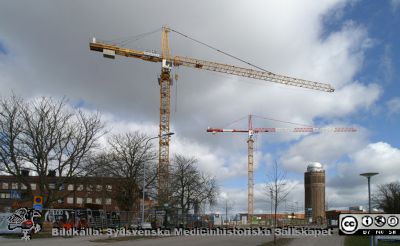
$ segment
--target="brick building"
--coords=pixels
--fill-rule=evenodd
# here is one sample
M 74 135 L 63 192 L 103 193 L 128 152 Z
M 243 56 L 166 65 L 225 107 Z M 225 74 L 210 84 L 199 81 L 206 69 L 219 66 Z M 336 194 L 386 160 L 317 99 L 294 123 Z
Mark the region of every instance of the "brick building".
M 109 177 L 80 177 L 70 178 L 65 183 L 63 177 L 58 177 L 54 175 L 50 175 L 45 178 L 50 192 L 55 193 L 60 199 L 51 203 L 47 208 L 78 208 L 93 207 L 107 211 L 118 211 L 119 209 L 115 196 L 118 191 L 118 185 L 121 178 Z M 32 207 L 33 203 L 33 196 L 38 195 L 42 195 L 46 200 L 47 190 L 44 194 L 40 194 L 39 183 L 39 176 L 30 176 L 25 174 L 24 178 L 24 183 L 18 182 L 17 177 L 5 175 L 0 175 L 0 212 L 8 212 L 20 207 Z M 140 200 L 134 201 L 134 210 L 138 211 L 140 208 Z M 146 206 L 151 205 L 152 201 L 146 199 Z M 32 194 L 29 194 L 27 184 L 29 184 Z

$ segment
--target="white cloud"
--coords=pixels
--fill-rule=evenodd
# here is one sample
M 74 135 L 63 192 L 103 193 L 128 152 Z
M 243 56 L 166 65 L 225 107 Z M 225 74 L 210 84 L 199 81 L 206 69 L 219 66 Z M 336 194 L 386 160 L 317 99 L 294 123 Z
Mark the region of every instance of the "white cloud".
M 397 168 L 400 160 L 400 149 L 383 142 L 370 143 L 362 146 L 361 143 L 366 143 L 358 139 L 359 145 L 357 144 L 358 150 L 352 151 L 355 154 L 349 154 L 349 161 L 334 166 L 334 168 L 326 169 L 326 201 L 330 209 L 345 209 L 351 206 L 363 205 L 367 209 L 367 184 L 365 178 L 358 174 L 365 172 L 379 172 L 379 174 L 373 178 L 371 183 L 372 195 L 376 190 L 377 185 L 395 181 L 397 181 L 400 174 L 400 169 Z M 290 211 L 296 203 L 299 211 L 303 211 L 304 207 L 304 184 L 302 179 L 300 180 L 288 180 L 293 189 L 287 199 L 286 204 L 286 210 L 283 202 L 279 210 L 282 211 Z M 247 188 L 242 188 L 223 188 L 224 193 L 229 200 L 234 202 L 236 212 L 247 212 Z M 265 189 L 265 183 L 257 183 L 254 190 L 255 198 L 254 202 L 255 208 L 255 213 L 269 213 L 269 199 Z M 297 163 L 302 167 L 300 171 L 303 173 L 306 167 L 306 163 Z M 338 151 L 335 146 L 331 146 L 334 153 Z M 355 143 L 349 143 L 349 137 L 346 142 L 350 147 Z M 338 152 L 348 153 L 342 150 Z
M 179 131 L 174 131 L 174 127 L 172 125 L 171 130 L 176 133 L 171 137 L 170 148 L 170 158 L 172 158 L 174 154 L 180 154 L 189 157 L 195 157 L 198 161 L 198 168 L 212 176 L 216 177 L 220 183 L 221 182 L 227 179 L 234 179 L 243 176 L 247 176 L 247 146 L 246 142 L 243 142 L 241 148 L 243 150 L 235 153 L 230 153 L 222 148 L 213 148 L 197 141 L 194 139 L 190 139 L 179 135 Z M 147 122 L 143 122 L 139 123 L 122 121 L 109 114 L 105 114 L 103 118 L 106 123 L 106 128 L 109 129 L 109 134 L 138 131 L 146 134 L 151 137 L 158 135 L 158 126 Z M 255 151 L 254 156 L 254 170 L 257 170 L 260 164 L 270 159 L 269 153 L 264 155 L 259 151 Z M 108 135 L 105 135 L 101 140 L 104 146 Z M 157 146 L 157 140 L 154 140 L 153 144 Z
M 290 147 L 282 156 L 280 161 L 285 168 L 289 171 L 296 172 L 304 172 L 308 163 L 314 161 L 322 163 L 326 169 L 335 166 L 338 160 L 349 155 L 355 151 L 359 150 L 368 143 L 367 135 L 367 131 L 360 127 L 356 127 L 357 132 L 341 132 L 337 133 L 331 132 L 326 132 L 309 135 Z M 338 123 L 338 124 L 327 126 L 330 127 L 339 126 L 342 124 Z
M 366 180 L 358 174 L 365 172 L 379 172 L 379 175 L 373 178 L 373 183 L 372 192 L 375 192 L 377 184 L 382 184 L 398 180 L 400 173 L 398 167 L 400 159 L 400 149 L 383 142 L 369 143 L 368 135 L 366 130 L 361 128 L 355 133 L 321 134 L 310 135 L 305 137 L 286 151 L 281 158 L 282 165 L 289 171 L 303 173 L 309 161 L 316 161 L 320 162 L 324 165 L 326 173 L 326 199 L 330 208 L 348 208 L 349 206 L 360 205 L 366 206 L 367 202 Z M 305 194 L 303 189 L 300 193 Z
M 390 0 L 391 6 L 393 10 L 397 10 L 397 9 L 400 5 L 400 0 Z
M 384 51 L 380 59 L 380 63 L 379 68 L 381 71 L 384 82 L 388 83 L 392 82 L 393 79 L 395 74 L 395 70 L 392 58 L 393 53 L 392 49 L 390 45 L 385 45 L 384 47 Z
M 340 117 L 365 109 L 376 101 L 380 94 L 379 86 L 354 83 L 353 78 L 362 65 L 365 51 L 370 47 L 371 42 L 365 27 L 348 21 L 339 29 L 331 33 L 324 31 L 323 18 L 344 8 L 349 1 L 340 0 L 320 1 L 308 1 L 276 2 L 255 1 L 251 4 L 238 2 L 222 1 L 217 4 L 205 1 L 200 5 L 207 9 L 205 16 L 202 11 L 187 11 L 185 4 L 173 1 L 151 11 L 157 16 L 162 16 L 161 9 L 185 9 L 180 17 L 173 15 L 166 18 L 172 27 L 247 59 L 274 72 L 333 84 L 337 90 L 334 94 L 323 93 L 280 85 L 184 68 L 179 69 L 178 112 L 173 112 L 171 120 L 188 136 L 197 138 L 207 125 L 226 124 L 228 119 L 235 119 L 248 114 L 273 115 L 277 118 L 287 120 L 299 119 L 310 124 L 315 117 Z M 165 20 L 152 19 L 145 23 L 141 21 L 147 11 L 138 11 L 136 16 L 119 8 L 119 15 L 110 20 L 104 16 L 104 12 L 113 11 L 117 4 L 99 7 L 94 12 L 93 6 L 84 4 L 75 12 L 69 12 L 69 5 L 66 1 L 65 12 L 54 15 L 57 11 L 50 11 L 60 7 L 48 3 L 45 9 L 34 6 L 18 20 L 8 13 L 21 9 L 10 4 L 1 15 L 2 23 L 9 23 L 0 30 L 9 40 L 11 47 L 31 68 L 21 74 L 19 64 L 17 69 L 7 68 L 4 72 L 9 79 L 0 81 L 4 89 L 11 88 L 24 95 L 45 94 L 82 98 L 103 110 L 122 116 L 128 120 L 140 120 L 157 122 L 158 92 L 156 77 L 160 66 L 122 58 L 113 61 L 101 59 L 100 55 L 89 51 L 86 45 L 91 32 L 105 39 L 128 35 L 127 31 L 137 33 L 152 30 Z M 171 43 L 173 53 L 230 63 L 231 61 L 183 40 L 171 34 Z M 136 44 L 141 47 L 152 48 L 158 47 L 159 40 L 154 36 Z M 135 5 L 135 9 L 148 10 L 152 1 Z M 48 23 L 37 16 L 46 16 L 54 22 Z M 188 20 L 199 20 L 202 25 Z M 36 34 L 28 36 L 33 29 Z M 186 18 L 188 22 L 181 22 L 182 18 Z
M 390 114 L 388 115 L 400 113 L 400 98 L 398 97 L 394 97 L 396 98 L 393 98 L 386 102 L 386 104 L 388 111 L 386 111 Z
M 400 170 L 398 167 L 400 160 L 400 149 L 392 146 L 390 144 L 383 142 L 378 142 L 374 143 L 371 143 L 361 150 L 354 153 L 351 156 L 355 165 L 351 168 L 360 172 L 370 172 L 376 171 L 380 173 L 375 179 L 379 182 L 389 182 L 398 181 L 398 177 L 400 176 Z
M 390 144 L 383 142 L 377 142 L 375 143 L 369 143 L 351 155 L 349 161 L 338 165 L 337 174 L 330 177 L 327 185 L 329 192 L 327 192 L 333 206 L 340 207 L 346 207 L 354 205 L 367 205 L 367 182 L 365 178 L 360 176 L 361 173 L 368 172 L 377 172 L 380 174 L 373 177 L 371 181 L 372 195 L 376 190 L 377 185 L 395 181 L 397 181 L 400 174 L 400 170 L 398 168 L 400 157 L 400 149 L 392 146 Z
M 238 1 L 173 1 L 143 1 L 139 3 L 127 1 L 118 1 L 101 5 L 85 2 L 73 6 L 68 0 L 55 4 L 51 1 L 41 4 L 16 1 L 10 1 L 0 9 L 0 34 L 7 38 L 8 50 L 14 54 L 13 61 L 0 60 L 0 87 L 4 96 L 11 90 L 26 97 L 38 95 L 66 96 L 74 100 L 83 100 L 103 112 L 114 132 L 139 130 L 154 136 L 158 134 L 159 90 L 156 77 L 160 69 L 159 64 L 152 64 L 119 57 L 113 61 L 102 59 L 100 55 L 88 50 L 88 39 L 94 34 L 100 38 L 108 39 L 146 32 L 167 23 L 174 28 L 277 73 L 330 83 L 337 89 L 331 94 L 201 71 L 181 68 L 175 70 L 180 76 L 178 83 L 178 111 L 171 114 L 172 130 L 177 134 L 172 137 L 171 153 L 182 153 L 196 156 L 202 169 L 216 175 L 219 180 L 233 179 L 247 176 L 246 137 L 233 134 L 212 137 L 205 133 L 207 126 L 220 126 L 251 113 L 289 121 L 312 125 L 316 118 L 326 118 L 332 120 L 367 110 L 376 103 L 382 93 L 381 87 L 368 81 L 353 81 L 363 64 L 365 53 L 373 44 L 365 27 L 356 23 L 346 21 L 335 31 L 323 29 L 325 20 L 334 16 L 336 22 L 340 22 L 340 14 L 346 6 L 354 1 L 337 0 L 317 1 L 254 1 L 250 3 Z M 281 159 L 290 170 L 303 171 L 307 160 L 320 160 L 326 163 L 333 163 L 341 156 L 357 151 L 367 144 L 366 135 L 358 133 L 315 135 L 305 137 L 287 151 Z M 189 56 L 228 63 L 232 61 L 171 34 L 171 47 L 173 54 Z M 133 48 L 142 47 L 150 49 L 159 47 L 159 35 L 131 44 Z M 297 135 L 277 135 L 266 138 L 273 143 L 298 139 Z M 257 165 L 267 162 L 271 157 L 260 149 L 256 156 Z M 246 200 L 246 188 L 241 191 L 235 190 L 228 194 Z M 259 127 L 268 127 L 267 122 L 257 123 Z M 255 209 L 261 209 L 264 205 L 258 201 Z M 172 106 L 177 98 L 173 89 Z M 158 18 L 148 18 L 149 13 Z
M 226 200 L 228 200 L 228 204 L 230 204 L 232 208 L 228 214 L 247 213 L 247 187 L 239 188 L 231 188 L 223 187 L 219 199 L 219 204 L 215 207 L 213 212 L 218 212 L 224 214 L 225 204 Z M 292 180 L 288 180 L 287 185 L 291 187 L 290 192 L 286 200 L 282 201 L 278 209 L 278 212 L 304 212 L 304 185 L 302 181 Z M 266 183 L 259 183 L 254 186 L 254 213 L 270 213 L 270 199 L 267 193 L 266 187 Z

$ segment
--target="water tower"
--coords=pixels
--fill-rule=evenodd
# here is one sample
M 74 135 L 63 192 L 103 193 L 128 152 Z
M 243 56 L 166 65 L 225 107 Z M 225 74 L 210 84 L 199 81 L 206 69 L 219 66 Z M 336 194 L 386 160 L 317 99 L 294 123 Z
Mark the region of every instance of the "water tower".
M 305 197 L 305 213 L 306 219 L 310 222 L 321 224 L 325 221 L 325 171 L 320 163 L 316 162 L 312 162 L 307 166 L 307 170 L 304 175 Z

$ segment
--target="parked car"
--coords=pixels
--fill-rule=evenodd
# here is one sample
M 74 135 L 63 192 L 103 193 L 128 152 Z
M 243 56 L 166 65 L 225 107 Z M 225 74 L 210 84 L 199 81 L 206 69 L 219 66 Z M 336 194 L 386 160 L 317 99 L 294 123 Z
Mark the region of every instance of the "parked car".
M 150 222 L 143 222 L 142 224 L 141 222 L 140 228 L 143 229 L 152 229 L 152 226 Z

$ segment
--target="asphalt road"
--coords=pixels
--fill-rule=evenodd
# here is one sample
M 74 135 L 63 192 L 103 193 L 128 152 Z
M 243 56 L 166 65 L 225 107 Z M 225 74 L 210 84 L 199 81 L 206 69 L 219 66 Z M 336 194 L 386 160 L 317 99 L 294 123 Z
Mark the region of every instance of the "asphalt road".
M 333 236 L 313 237 L 309 237 L 297 238 L 291 242 L 288 246 L 339 246 L 344 245 L 344 236 L 332 235 Z
M 179 237 L 169 237 L 153 239 L 143 239 L 108 243 L 100 242 L 90 242 L 89 239 L 84 237 L 67 239 L 63 238 L 57 238 L 35 239 L 28 241 L 24 241 L 17 239 L 0 239 L 0 245 L 15 246 L 19 245 L 40 246 L 46 245 L 69 246 L 73 245 L 76 246 L 96 246 L 113 245 L 123 246 L 127 245 L 144 246 L 157 246 L 161 245 L 166 246 L 184 245 L 191 246 L 209 245 L 234 246 L 240 246 L 244 245 L 255 246 L 273 239 L 269 236 L 255 236 L 251 237 L 239 236 L 186 236 L 188 237 L 181 236 Z
M 174 237 L 168 237 L 153 239 L 144 239 L 125 241 L 115 241 L 110 243 L 98 242 L 90 242 L 90 237 L 77 237 L 68 239 L 55 237 L 55 238 L 34 239 L 29 241 L 24 241 L 17 239 L 5 239 L 0 237 L 0 245 L 15 246 L 19 245 L 40 246 L 46 245 L 69 246 L 73 245 L 76 246 L 102 246 L 107 245 L 126 246 L 130 245 L 141 246 L 154 246 L 158 245 L 169 246 L 179 245 L 196 246 L 205 245 L 209 246 L 213 245 L 230 246 L 241 246 L 243 245 L 256 246 L 264 242 L 272 240 L 272 236 L 185 236 L 176 236 Z M 288 246 L 311 246 L 315 245 L 330 246 L 338 246 L 343 245 L 344 237 L 333 234 L 335 235 L 315 237 L 311 236 L 295 238 Z

